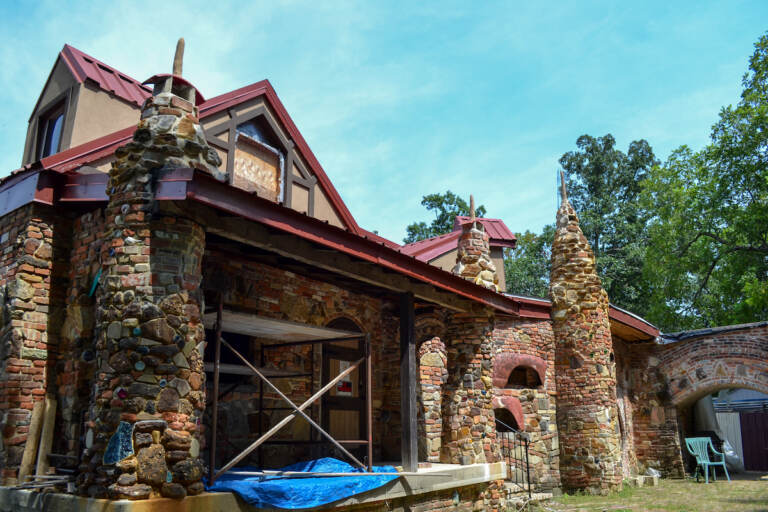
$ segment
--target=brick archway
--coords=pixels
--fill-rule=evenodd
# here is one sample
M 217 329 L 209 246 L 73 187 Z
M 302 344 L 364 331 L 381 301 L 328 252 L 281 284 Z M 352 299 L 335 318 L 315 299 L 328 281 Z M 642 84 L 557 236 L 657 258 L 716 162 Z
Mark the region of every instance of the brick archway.
M 493 375 L 492 379 L 493 385 L 497 388 L 505 388 L 508 380 L 513 370 L 520 366 L 532 368 L 538 374 L 541 384 L 544 385 L 546 376 L 546 370 L 547 364 L 545 360 L 539 357 L 527 354 L 515 354 L 504 353 L 496 355 L 493 364 Z
M 741 326 L 731 326 L 700 332 L 694 331 L 692 336 L 665 345 L 659 353 L 658 367 L 666 378 L 670 402 L 677 407 L 687 406 L 706 395 L 725 388 L 748 388 L 768 394 L 768 321 Z

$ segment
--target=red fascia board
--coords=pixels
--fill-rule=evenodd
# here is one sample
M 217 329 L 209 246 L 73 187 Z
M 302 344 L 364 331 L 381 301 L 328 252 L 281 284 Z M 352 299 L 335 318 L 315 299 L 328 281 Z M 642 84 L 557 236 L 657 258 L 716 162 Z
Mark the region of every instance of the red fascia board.
M 609 312 L 609 316 L 611 320 L 614 320 L 639 331 L 649 336 L 656 337 L 660 335 L 659 329 L 652 325 L 636 317 L 618 309 L 611 305 Z
M 349 255 L 378 265 L 417 280 L 481 303 L 508 314 L 517 315 L 519 308 L 513 300 L 428 264 L 407 256 L 384 245 L 293 210 L 219 182 L 201 172 L 195 172 L 192 180 L 187 183 L 186 197 L 213 207 L 291 234 Z

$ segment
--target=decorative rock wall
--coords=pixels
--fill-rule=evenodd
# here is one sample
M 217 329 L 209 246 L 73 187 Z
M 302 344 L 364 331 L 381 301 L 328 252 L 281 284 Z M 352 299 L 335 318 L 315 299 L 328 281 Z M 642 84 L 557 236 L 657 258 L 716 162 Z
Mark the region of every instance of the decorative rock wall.
M 56 276 L 52 274 L 54 259 L 54 228 L 54 214 L 50 209 L 36 205 L 28 205 L 6 216 L 0 222 L 0 268 L 2 279 L 0 286 L 0 425 L 2 431 L 2 444 L 0 448 L 0 464 L 3 482 L 12 484 L 15 480 L 26 442 L 34 403 L 43 399 L 47 390 L 49 355 L 55 350 L 57 337 L 54 333 L 49 333 L 49 326 L 56 324 L 53 314 L 61 304 L 61 298 L 51 289 Z M 66 219 L 59 219 L 55 222 L 60 225 L 63 232 L 67 232 Z
M 101 264 L 100 257 L 103 241 L 104 217 L 102 210 L 96 210 L 77 217 L 73 223 L 72 247 L 67 263 L 61 266 L 69 271 L 65 316 L 60 333 L 59 349 L 56 364 L 56 378 L 61 424 L 61 428 L 54 445 L 54 452 L 78 458 L 81 450 L 80 441 L 82 434 L 82 414 L 88 408 L 92 382 L 96 369 L 96 354 L 94 349 L 95 294 Z
M 441 462 L 466 465 L 475 463 L 494 462 L 500 459 L 495 439 L 496 434 L 495 419 L 492 406 L 493 388 L 491 380 L 492 364 L 492 342 L 493 318 L 485 310 L 474 314 L 455 313 L 451 315 L 447 328 L 449 373 L 443 400 L 443 436 Z
M 203 492 L 198 433 L 205 405 L 203 364 L 204 330 L 201 321 L 201 266 L 205 235 L 200 225 L 174 214 L 164 214 L 153 198 L 158 175 L 177 167 L 192 167 L 217 175 L 218 155 L 207 145 L 197 120 L 197 106 L 167 91 L 146 100 L 133 141 L 117 149 L 109 180 L 100 287 L 97 296 L 95 343 L 98 371 L 93 383 L 90 408 L 85 434 L 85 447 L 78 481 L 80 493 L 115 498 L 141 499 L 159 495 L 176 498 Z
M 531 469 L 531 482 L 536 489 L 548 490 L 560 487 L 559 456 L 560 451 L 556 419 L 556 395 L 554 357 L 554 337 L 550 321 L 522 320 L 497 316 L 493 335 L 495 355 L 493 369 L 494 409 L 507 409 L 516 419 L 521 430 L 525 432 L 530 441 L 529 458 Z M 507 386 L 510 373 L 519 366 L 532 368 L 539 376 L 542 385 L 532 388 Z
M 596 272 L 594 255 L 580 228 L 576 213 L 568 201 L 563 186 L 562 203 L 557 213 L 556 231 L 552 249 L 552 266 L 550 284 L 552 307 L 551 313 L 555 340 L 555 371 L 557 391 L 557 420 L 561 452 L 560 471 L 563 487 L 565 491 L 584 490 L 594 493 L 606 493 L 619 489 L 622 479 L 620 439 L 616 400 L 616 382 L 611 370 L 612 341 L 608 316 L 609 300 Z
M 418 439 L 419 461 L 440 462 L 440 455 L 443 425 L 442 416 L 442 397 L 443 387 L 447 378 L 447 356 L 445 346 L 441 339 L 436 336 L 420 344 L 417 355 L 419 366 L 420 384 L 418 426 Z

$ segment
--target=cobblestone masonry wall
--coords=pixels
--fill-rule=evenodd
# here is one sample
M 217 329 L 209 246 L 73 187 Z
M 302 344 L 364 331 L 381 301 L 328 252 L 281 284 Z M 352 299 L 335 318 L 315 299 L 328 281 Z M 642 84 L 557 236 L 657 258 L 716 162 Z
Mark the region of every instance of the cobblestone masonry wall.
M 116 150 L 116 159 L 110 172 L 102 262 L 101 286 L 97 294 L 95 330 L 98 371 L 93 384 L 85 437 L 85 449 L 78 479 L 79 491 L 87 495 L 139 499 L 160 495 L 177 499 L 204 491 L 199 455 L 198 427 L 205 407 L 203 362 L 204 332 L 201 320 L 201 264 L 204 241 L 204 230 L 193 221 L 161 211 L 154 199 L 155 180 L 163 171 L 177 167 L 193 167 L 218 176 L 219 156 L 207 145 L 197 120 L 197 107 L 170 92 L 163 92 L 146 100 L 133 141 Z
M 60 262 L 68 244 L 69 227 L 67 219 L 56 216 L 52 210 L 42 205 L 29 205 L 7 215 L 0 222 L 0 239 L 2 280 L 0 284 L 0 376 L 0 405 L 3 442 L 0 451 L 3 482 L 12 483 L 15 479 L 27 438 L 33 405 L 54 389 L 48 383 L 58 339 L 51 326 L 60 324 L 63 294 L 56 291 L 66 287 L 66 276 L 60 275 L 61 263 L 54 266 L 54 262 Z
M 103 242 L 104 210 L 96 210 L 77 217 L 73 223 L 72 246 L 68 262 L 64 267 L 69 269 L 69 274 L 65 316 L 61 329 L 58 358 L 56 364 L 56 376 L 61 426 L 55 442 L 55 452 L 79 458 L 81 448 L 80 441 L 82 437 L 83 413 L 88 408 L 91 382 L 94 377 L 96 368 L 96 355 L 94 349 L 95 298 L 93 294 L 101 268 L 100 256 Z
M 518 407 L 523 416 L 523 422 L 519 427 L 530 436 L 530 459 L 532 484 L 539 489 L 546 490 L 560 487 L 559 460 L 559 448 L 556 417 L 556 394 L 554 360 L 554 338 L 550 321 L 526 321 L 503 317 L 497 317 L 493 334 L 494 346 L 494 408 L 505 408 L 515 415 Z M 515 358 L 524 355 L 540 359 L 544 365 L 544 377 L 541 381 L 543 385 L 533 388 L 508 386 L 507 381 L 511 372 L 514 368 L 528 363 L 527 358 Z M 513 364 L 504 364 L 510 360 Z
M 612 342 L 608 317 L 608 298 L 596 273 L 594 255 L 579 226 L 578 218 L 563 191 L 562 203 L 557 213 L 556 231 L 552 251 L 552 266 L 550 284 L 553 327 L 555 338 L 555 369 L 557 392 L 557 419 L 560 447 L 560 471 L 563 487 L 568 491 L 583 489 L 595 493 L 607 493 L 619 488 L 622 478 L 621 456 L 616 398 L 616 381 L 610 370 Z
M 439 336 L 435 336 L 422 342 L 418 350 L 417 356 L 419 363 L 420 386 L 418 424 L 418 438 L 419 460 L 429 462 L 440 462 L 443 424 L 442 417 L 442 397 L 443 387 L 447 378 L 447 357 L 445 345 Z
M 443 436 L 441 450 L 441 462 L 466 465 L 466 464 L 501 461 L 500 450 L 496 436 L 495 416 L 493 411 L 492 352 L 493 315 L 490 311 L 480 310 L 474 313 L 455 313 L 449 316 L 447 324 L 448 379 L 444 387 L 443 402 Z M 502 508 L 506 505 L 500 491 L 503 487 L 503 481 L 491 482 L 485 494 L 487 510 Z

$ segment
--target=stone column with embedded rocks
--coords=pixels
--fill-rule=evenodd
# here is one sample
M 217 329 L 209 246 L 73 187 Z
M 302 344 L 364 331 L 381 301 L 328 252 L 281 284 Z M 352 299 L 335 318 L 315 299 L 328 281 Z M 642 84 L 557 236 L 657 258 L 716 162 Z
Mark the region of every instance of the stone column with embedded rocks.
M 492 339 L 493 317 L 487 310 L 474 313 L 455 313 L 448 324 L 448 376 L 442 401 L 443 413 L 443 437 L 441 451 L 441 462 L 467 465 L 484 462 L 494 462 L 500 459 L 496 442 L 495 418 L 492 406 L 493 388 L 491 379 L 492 363 Z
M 180 498 L 202 492 L 203 466 L 199 458 L 201 421 L 205 406 L 203 356 L 205 341 L 202 321 L 201 266 L 205 236 L 203 228 L 194 221 L 164 212 L 154 198 L 160 176 L 177 168 L 193 168 L 218 175 L 219 156 L 207 143 L 198 123 L 196 106 L 188 100 L 195 96 L 186 82 L 175 84 L 176 77 L 166 76 L 156 80 L 155 95 L 146 101 L 132 141 L 117 150 L 109 181 L 101 285 L 97 295 L 96 328 L 97 374 L 94 381 L 85 432 L 85 446 L 78 481 L 80 493 L 100 497 L 142 499 L 157 496 Z
M 451 272 L 484 287 L 499 291 L 497 271 L 490 255 L 489 237 L 482 224 L 475 219 L 474 200 L 470 195 L 470 219 L 461 226 L 462 232 L 458 241 L 457 262 Z
M 557 419 L 560 449 L 560 470 L 563 488 L 567 491 L 582 490 L 593 493 L 604 494 L 618 489 L 622 480 L 620 438 L 616 402 L 616 381 L 610 371 L 612 344 L 609 320 L 609 299 L 596 272 L 594 254 L 580 228 L 577 215 L 567 198 L 563 183 L 561 205 L 558 211 L 555 237 L 553 242 L 550 287 L 553 327 L 555 339 L 555 369 L 557 396 Z
M 434 337 L 420 344 L 418 352 L 420 382 L 419 403 L 418 439 L 419 461 L 440 462 L 440 456 L 442 437 L 442 390 L 447 374 L 447 357 L 444 342 L 438 337 Z

